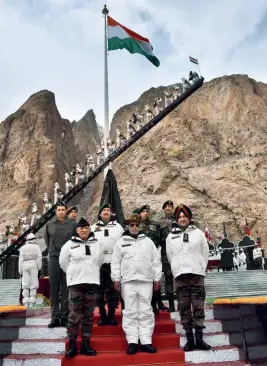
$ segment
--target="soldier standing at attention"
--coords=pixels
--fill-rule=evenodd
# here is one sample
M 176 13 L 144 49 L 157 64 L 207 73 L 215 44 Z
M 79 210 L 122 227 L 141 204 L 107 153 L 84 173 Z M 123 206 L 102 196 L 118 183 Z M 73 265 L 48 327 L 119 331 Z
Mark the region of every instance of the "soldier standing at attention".
M 90 229 L 90 225 L 85 219 L 81 218 L 78 223 L 76 228 L 77 234 L 70 239 L 62 248 L 59 259 L 60 266 L 67 275 L 67 285 L 69 289 L 69 305 L 70 311 L 68 319 L 67 332 L 69 340 L 69 349 L 64 356 L 68 359 L 70 359 L 77 355 L 77 350 L 76 341 L 79 331 L 80 323 L 82 323 L 81 329 L 82 331 L 82 342 L 80 354 L 91 356 L 95 356 L 97 352 L 90 347 L 90 338 L 92 334 L 94 311 L 96 304 L 97 290 L 100 283 L 100 269 L 103 259 L 103 250 L 101 242 L 96 239 L 93 232 Z
M 66 211 L 67 207 L 64 202 L 58 202 L 56 209 L 56 215 L 46 226 L 44 236 L 45 242 L 48 249 L 48 270 L 50 286 L 51 316 L 51 321 L 47 328 L 52 328 L 61 326 L 66 327 L 68 322 L 68 292 L 65 273 L 61 269 L 59 263 L 59 257 L 61 249 L 66 242 L 71 238 L 75 230 L 76 226 L 75 222 L 66 218 Z
M 150 219 L 150 214 L 151 214 L 149 205 L 144 205 L 139 209 L 139 214 L 141 218 L 141 229 L 147 237 L 149 237 L 154 243 L 157 249 L 160 250 L 161 239 L 160 234 L 160 227 L 158 223 L 157 222 Z M 158 290 L 153 292 L 152 303 L 153 313 L 158 314 L 160 310 L 164 311 L 168 311 L 169 310 L 164 304 L 162 301 L 160 287 Z
M 114 247 L 116 243 L 121 237 L 124 231 L 122 227 L 115 219 L 112 214 L 110 204 L 105 204 L 100 207 L 98 220 L 92 227 L 92 231 L 94 231 L 96 238 L 102 241 L 103 245 L 103 253 L 104 255 L 103 264 L 100 270 L 100 286 L 98 290 L 97 303 L 101 317 L 98 323 L 99 326 L 111 325 L 116 326 L 118 323 L 114 317 L 116 309 L 119 303 L 120 294 L 114 288 L 113 282 L 111 278 L 111 260 Z M 106 313 L 105 304 L 106 306 L 105 297 L 108 305 L 108 313 Z
M 166 239 L 169 234 L 172 230 L 172 225 L 174 221 L 173 211 L 174 209 L 173 201 L 169 200 L 163 204 L 162 209 L 164 211 L 161 217 L 157 221 L 160 226 L 161 250 L 161 257 L 165 283 L 165 291 L 169 304 L 169 312 L 175 312 L 174 301 L 174 286 L 172 273 L 170 264 L 169 263 L 166 252 Z
M 189 207 L 181 204 L 175 209 L 174 214 L 178 227 L 173 227 L 172 231 L 168 236 L 166 240 L 166 250 L 168 259 L 171 266 L 172 272 L 176 282 L 176 293 L 178 301 L 181 323 L 186 332 L 187 342 L 184 347 L 184 351 L 192 351 L 193 349 L 208 350 L 212 348 L 203 341 L 203 334 L 205 314 L 205 290 L 204 281 L 209 255 L 209 247 L 204 233 L 199 229 L 195 227 L 192 221 L 192 213 Z M 195 334 L 196 342 L 194 339 L 193 328 L 195 328 Z

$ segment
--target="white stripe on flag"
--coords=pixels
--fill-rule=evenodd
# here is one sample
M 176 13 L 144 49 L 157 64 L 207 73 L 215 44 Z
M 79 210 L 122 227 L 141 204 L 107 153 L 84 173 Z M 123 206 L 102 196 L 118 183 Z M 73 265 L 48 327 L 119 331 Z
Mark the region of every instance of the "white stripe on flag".
M 189 57 L 190 61 L 193 63 L 198 64 L 198 60 L 190 56 Z

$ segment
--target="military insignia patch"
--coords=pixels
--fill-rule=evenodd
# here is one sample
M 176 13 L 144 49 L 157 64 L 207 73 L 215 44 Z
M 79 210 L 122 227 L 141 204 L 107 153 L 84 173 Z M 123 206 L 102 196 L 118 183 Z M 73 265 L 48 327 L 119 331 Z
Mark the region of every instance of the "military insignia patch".
M 95 231 L 101 231 L 101 228 L 98 226 L 96 226 L 95 229 Z

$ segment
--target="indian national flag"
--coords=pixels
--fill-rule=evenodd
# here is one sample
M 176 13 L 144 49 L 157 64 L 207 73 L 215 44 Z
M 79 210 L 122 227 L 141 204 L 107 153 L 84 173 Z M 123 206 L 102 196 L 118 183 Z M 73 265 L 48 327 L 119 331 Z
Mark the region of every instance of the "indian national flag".
M 198 65 L 198 60 L 190 56 L 189 55 L 189 60 L 193 63 Z
M 153 48 L 149 40 L 140 35 L 124 26 L 119 23 L 109 16 L 108 17 L 108 50 L 113 50 L 124 49 L 128 50 L 131 54 L 138 53 L 144 56 L 152 63 L 157 67 L 161 64 L 153 53 Z

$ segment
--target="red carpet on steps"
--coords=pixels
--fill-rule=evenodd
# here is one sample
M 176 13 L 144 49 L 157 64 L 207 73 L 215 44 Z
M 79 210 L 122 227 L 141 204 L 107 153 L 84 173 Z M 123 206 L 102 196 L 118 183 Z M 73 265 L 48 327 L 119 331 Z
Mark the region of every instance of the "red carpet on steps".
M 121 309 L 116 314 L 116 318 L 119 322 L 119 326 L 109 326 L 99 327 L 97 323 L 99 319 L 99 314 L 95 314 L 93 330 L 93 335 L 91 341 L 92 347 L 97 350 L 98 354 L 94 357 L 83 356 L 79 355 L 71 360 L 62 359 L 62 366 L 105 366 L 154 365 L 163 365 L 171 363 L 175 366 L 185 366 L 185 359 L 183 350 L 179 346 L 179 336 L 176 335 L 175 330 L 175 323 L 171 321 L 169 313 L 162 312 L 156 316 L 156 323 L 153 338 L 153 344 L 159 351 L 155 354 L 148 354 L 139 352 L 135 355 L 126 355 L 127 344 L 124 333 L 121 326 Z M 81 338 L 78 338 L 77 342 L 78 350 L 79 350 L 81 342 Z M 68 349 L 68 340 L 66 340 L 66 349 Z

